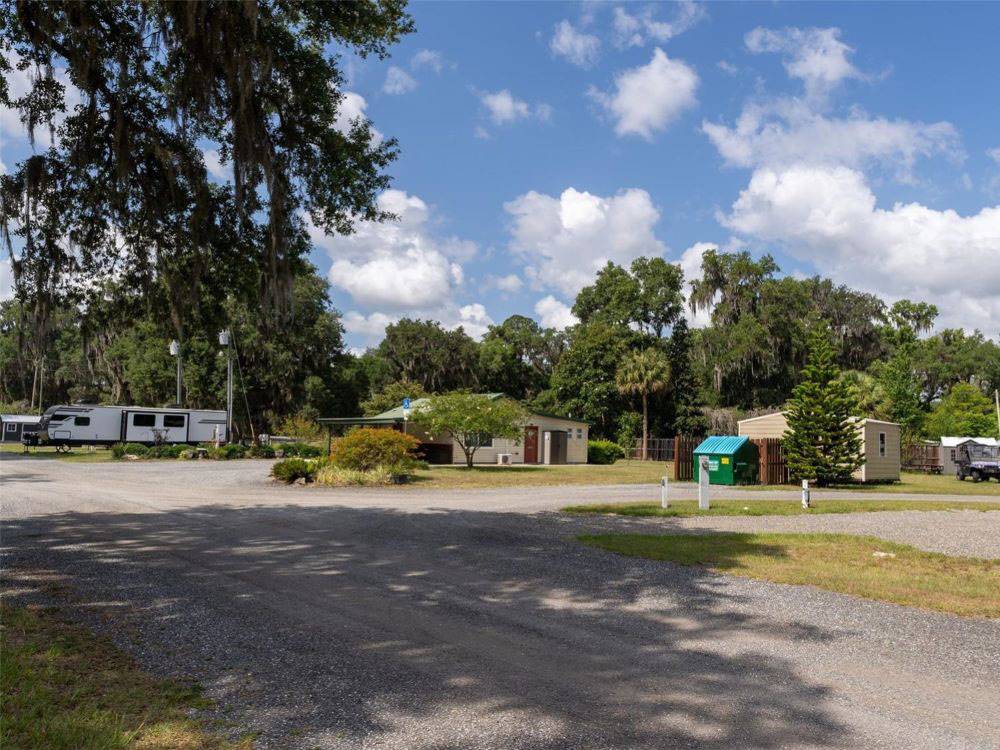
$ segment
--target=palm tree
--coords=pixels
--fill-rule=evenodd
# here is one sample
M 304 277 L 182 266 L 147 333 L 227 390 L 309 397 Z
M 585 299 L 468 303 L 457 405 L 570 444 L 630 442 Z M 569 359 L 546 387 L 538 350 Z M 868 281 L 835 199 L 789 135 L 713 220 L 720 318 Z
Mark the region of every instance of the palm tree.
M 670 379 L 670 364 L 665 354 L 657 348 L 650 348 L 643 351 L 634 353 L 621 364 L 616 374 L 616 386 L 622 394 L 641 395 L 643 420 L 642 433 L 642 460 L 647 459 L 648 429 L 648 395 L 666 390 Z

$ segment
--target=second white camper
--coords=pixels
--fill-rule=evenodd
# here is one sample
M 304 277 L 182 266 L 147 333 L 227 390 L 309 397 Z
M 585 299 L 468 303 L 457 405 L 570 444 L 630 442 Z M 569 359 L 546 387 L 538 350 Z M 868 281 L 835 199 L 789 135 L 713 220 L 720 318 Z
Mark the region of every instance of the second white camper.
M 37 443 L 44 445 L 68 446 L 81 445 L 107 445 L 124 442 L 150 444 L 193 444 L 217 441 L 224 442 L 228 439 L 226 412 L 221 410 L 193 410 L 128 406 L 58 405 L 45 410 L 37 435 Z

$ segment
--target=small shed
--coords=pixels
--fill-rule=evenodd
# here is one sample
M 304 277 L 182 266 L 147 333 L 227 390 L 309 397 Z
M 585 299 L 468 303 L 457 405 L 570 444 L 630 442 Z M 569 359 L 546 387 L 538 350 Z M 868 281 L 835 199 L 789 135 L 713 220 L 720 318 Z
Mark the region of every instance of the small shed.
M 967 436 L 942 436 L 940 457 L 942 474 L 954 475 L 957 471 L 957 452 L 958 446 L 970 441 L 978 445 L 995 448 L 1000 447 L 1000 442 L 996 438 Z
M 746 436 L 712 436 L 707 438 L 693 450 L 694 460 L 693 478 L 696 483 L 699 479 L 700 456 L 707 456 L 709 463 L 709 483 L 721 485 L 750 484 L 757 482 L 758 462 L 757 448 Z
M 40 417 L 35 415 L 0 414 L 0 442 L 11 443 L 20 443 L 24 433 L 37 432 L 40 428 Z

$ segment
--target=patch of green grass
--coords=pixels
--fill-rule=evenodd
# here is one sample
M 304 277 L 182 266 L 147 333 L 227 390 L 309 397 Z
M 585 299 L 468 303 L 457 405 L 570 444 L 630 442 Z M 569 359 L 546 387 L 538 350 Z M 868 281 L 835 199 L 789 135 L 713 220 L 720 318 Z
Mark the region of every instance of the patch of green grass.
M 39 447 L 31 447 L 25 457 L 34 460 L 59 460 L 74 463 L 86 463 L 103 462 L 112 460 L 112 455 L 110 449 L 102 447 L 95 447 L 91 449 L 87 447 L 74 447 L 67 453 L 57 452 L 54 447 L 41 446 Z M 19 444 L 0 444 L 0 452 L 9 453 L 24 454 L 24 448 Z
M 960 481 L 953 475 L 938 475 L 909 472 L 902 472 L 900 481 L 892 483 L 855 483 L 822 488 L 824 490 L 846 490 L 854 492 L 863 492 L 901 494 L 970 495 L 983 495 L 1000 497 L 1000 482 L 992 481 L 974 482 L 970 480 Z M 795 490 L 796 485 L 745 485 L 740 488 L 756 491 Z
M 477 488 L 531 486 L 639 484 L 658 484 L 663 475 L 672 476 L 672 465 L 660 462 L 622 460 L 610 465 L 579 464 L 551 465 L 476 466 L 471 469 L 461 466 L 434 465 L 425 470 L 417 471 L 412 483 L 424 488 Z
M 576 505 L 563 508 L 565 512 L 580 514 L 611 514 L 627 516 L 654 517 L 743 516 L 804 515 L 889 511 L 946 511 L 955 510 L 1000 511 L 1000 502 L 974 502 L 919 500 L 834 500 L 830 499 L 814 500 L 809 509 L 804 509 L 799 500 L 766 500 L 744 499 L 740 500 L 712 500 L 709 510 L 699 510 L 697 500 L 670 501 L 668 509 L 664 509 L 657 503 L 646 502 Z
M 806 585 L 863 598 L 972 617 L 1000 618 L 1000 561 L 948 556 L 874 538 L 839 534 L 777 534 L 714 533 L 682 535 L 644 535 L 624 534 L 590 535 L 578 537 L 584 544 L 620 554 L 707 568 L 716 572 L 785 584 Z
M 0 691 L 3 697 L 3 719 L 0 725 L 0 746 L 7 750 L 38 748 L 59 750 L 249 750 L 249 741 L 231 743 L 205 731 L 203 722 L 188 717 L 189 710 L 210 705 L 196 687 L 169 680 L 161 680 L 139 670 L 131 659 L 107 640 L 83 628 L 60 621 L 51 611 L 1 606 L 0 613 L 3 658 L 0 664 Z

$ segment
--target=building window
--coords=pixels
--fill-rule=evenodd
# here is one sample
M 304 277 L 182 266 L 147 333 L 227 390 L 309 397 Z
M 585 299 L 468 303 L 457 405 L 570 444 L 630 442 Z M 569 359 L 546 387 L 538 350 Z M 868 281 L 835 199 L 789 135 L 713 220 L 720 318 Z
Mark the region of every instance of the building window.
M 581 440 L 583 436 L 582 432 L 582 428 L 577 428 L 576 431 L 576 438 Z
M 90 417 L 77 416 L 74 420 L 75 426 L 90 426 Z
M 185 427 L 185 415 L 168 414 L 163 416 L 163 427 Z
M 886 433 L 880 431 L 879 436 L 879 457 L 886 457 Z
M 155 427 L 156 414 L 134 414 L 132 424 L 136 427 Z
M 8 432 L 12 432 L 12 433 L 17 431 L 17 424 L 15 423 L 8 423 L 6 426 L 6 431 Z
M 468 438 L 467 447 L 485 448 L 489 448 L 493 447 L 493 436 L 483 433 L 473 433 Z
M 950 459 L 953 464 L 956 460 L 956 449 L 952 448 L 950 451 Z

